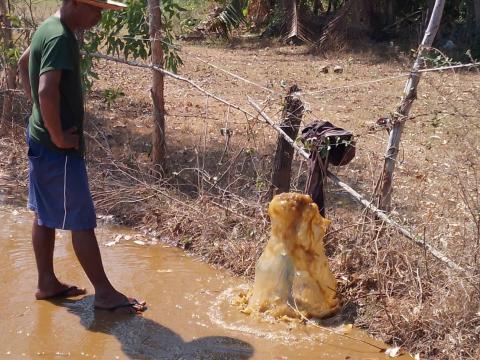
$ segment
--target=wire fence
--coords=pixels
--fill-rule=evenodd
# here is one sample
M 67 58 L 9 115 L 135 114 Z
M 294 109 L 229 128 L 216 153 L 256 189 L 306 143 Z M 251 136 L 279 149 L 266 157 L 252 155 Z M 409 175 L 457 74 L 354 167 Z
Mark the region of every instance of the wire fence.
M 204 119 L 208 113 L 208 98 L 215 99 L 228 107 L 228 110 L 234 109 L 244 114 L 246 117 L 245 123 L 251 125 L 258 117 L 240 106 L 224 99 L 207 90 L 193 81 L 186 77 L 173 74 L 150 64 L 142 64 L 137 62 L 121 60 L 116 58 L 98 54 L 93 55 L 108 60 L 122 63 L 133 66 L 155 70 L 175 79 L 185 82 L 206 96 L 206 104 L 204 113 L 202 115 Z M 246 78 L 231 71 L 222 68 L 207 61 L 202 59 L 194 54 L 193 58 L 210 67 L 218 71 L 217 77 L 220 73 L 253 86 L 263 91 L 268 91 L 270 94 L 277 95 L 273 98 L 268 96 L 263 103 L 266 108 L 272 108 L 274 103 L 278 100 L 279 92 L 276 93 L 272 90 L 260 84 Z M 374 80 L 364 81 L 358 83 L 328 88 L 320 91 L 313 91 L 305 92 L 304 95 L 310 95 L 337 91 L 341 91 L 359 86 L 366 86 L 405 77 L 408 73 L 397 75 Z M 301 190 L 301 184 L 305 179 L 307 169 L 301 162 L 292 187 L 297 190 Z M 421 70 L 427 72 L 453 70 L 461 68 L 470 68 L 479 65 L 476 63 L 468 63 L 470 64 L 455 65 Z M 204 175 L 209 173 L 205 169 L 205 157 L 202 160 L 202 171 L 196 170 L 199 179 Z M 369 129 L 360 134 L 363 136 L 368 136 L 375 132 Z M 269 180 L 266 176 L 263 180 L 265 190 L 269 185 Z M 206 140 L 207 136 L 203 137 L 203 151 L 205 152 L 207 148 Z M 311 116 L 315 117 L 316 113 L 310 109 Z M 276 115 L 280 114 L 281 108 L 277 108 Z M 226 120 L 224 129 L 226 130 L 228 125 L 228 120 Z M 377 159 L 382 157 L 377 152 Z M 204 125 L 204 131 L 206 135 L 206 125 Z M 205 175 L 209 178 L 214 176 Z M 255 143 L 254 147 L 259 147 Z M 364 150 L 359 147 L 359 151 Z

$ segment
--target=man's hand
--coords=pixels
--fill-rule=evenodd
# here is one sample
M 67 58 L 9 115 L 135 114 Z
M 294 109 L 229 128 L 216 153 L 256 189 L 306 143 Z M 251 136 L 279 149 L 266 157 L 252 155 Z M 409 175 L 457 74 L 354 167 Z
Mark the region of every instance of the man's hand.
M 78 150 L 79 148 L 79 144 L 80 138 L 78 134 L 77 133 L 77 127 L 73 127 L 65 131 L 58 137 L 52 137 L 53 142 L 58 148 L 63 149 L 71 149 L 73 148 Z
M 30 51 L 30 47 L 28 47 L 25 51 L 20 58 L 18 62 L 19 75 L 20 79 L 25 95 L 29 100 L 30 101 L 32 101 L 31 94 L 31 89 L 29 75 L 28 67 L 29 61 Z

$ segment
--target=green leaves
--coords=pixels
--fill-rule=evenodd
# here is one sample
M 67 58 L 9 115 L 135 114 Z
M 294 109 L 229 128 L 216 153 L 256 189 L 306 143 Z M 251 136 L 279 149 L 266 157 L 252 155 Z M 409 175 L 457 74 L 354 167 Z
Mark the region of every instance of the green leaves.
M 183 12 L 188 10 L 182 7 L 177 3 L 173 0 L 165 0 L 163 1 L 162 2 L 162 7 L 163 13 L 167 15 L 168 18 L 178 17 L 176 18 L 180 19 L 180 12 Z
M 104 12 L 101 21 L 100 26 L 95 29 L 88 31 L 86 37 L 91 43 L 86 45 L 89 51 L 98 51 L 99 47 L 106 47 L 107 54 L 119 56 L 123 55 L 123 57 L 136 59 L 140 58 L 145 59 L 151 54 L 149 39 L 148 15 L 146 0 L 129 0 L 127 8 L 121 11 L 115 12 Z
M 93 59 L 87 55 L 103 49 L 107 54 L 126 58 L 146 60 L 151 54 L 148 6 L 147 0 L 127 0 L 128 7 L 121 11 L 110 11 L 104 12 L 99 26 L 85 33 L 85 41 L 82 49 L 87 53 L 82 62 L 82 72 L 85 88 L 89 90 L 96 75 L 92 69 Z M 179 13 L 186 10 L 178 5 L 175 0 L 161 0 L 162 12 L 163 33 L 162 46 L 164 54 L 164 65 L 167 70 L 177 72 L 179 66 L 183 64 L 174 44 L 174 37 L 172 31 L 172 20 L 179 17 Z
M 20 53 L 20 49 L 16 46 L 8 48 L 7 48 L 5 52 L 4 53 L 6 63 L 7 63 L 10 65 L 16 65 L 21 55 Z M 0 47 L 1 49 L 1 45 Z
M 226 7 L 213 21 L 211 27 L 214 30 L 221 33 L 223 36 L 228 37 L 232 30 L 239 27 L 242 24 L 246 24 L 246 14 L 248 2 L 247 0 L 232 0 Z
M 110 89 L 105 89 L 102 94 L 104 99 L 102 100 L 107 104 L 107 108 L 110 109 L 111 105 L 117 101 L 119 97 L 125 96 L 124 92 L 117 88 L 108 88 Z
M 7 40 L 6 35 L 1 34 L 4 36 L 0 36 L 0 69 L 1 69 L 7 66 L 16 66 L 17 63 L 21 55 L 17 40 L 20 39 L 21 37 L 20 35 L 16 40 L 15 36 Z M 5 14 L 5 16 L 10 22 L 9 26 L 14 28 L 18 28 L 22 27 L 22 22 L 19 17 L 9 13 Z M 0 26 L 3 26 L 3 23 L 0 16 Z
M 18 28 L 22 27 L 22 22 L 20 18 L 20 17 L 10 13 L 8 13 L 7 12 L 6 17 L 10 22 L 10 26 L 14 28 Z

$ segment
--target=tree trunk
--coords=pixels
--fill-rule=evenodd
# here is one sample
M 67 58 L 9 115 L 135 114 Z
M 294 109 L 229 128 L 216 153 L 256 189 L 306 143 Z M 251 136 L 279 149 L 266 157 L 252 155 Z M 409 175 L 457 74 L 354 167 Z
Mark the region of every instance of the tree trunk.
M 12 115 L 12 109 L 13 95 L 11 91 L 16 88 L 16 81 L 17 67 L 14 59 L 9 59 L 6 50 L 4 53 L 6 66 L 4 70 L 4 76 L 6 88 L 3 105 L 2 114 L 2 122 L 11 119 Z M 4 49 L 9 49 L 14 47 L 12 36 L 11 23 L 7 16 L 8 12 L 7 5 L 5 0 L 0 0 L 0 24 L 3 29 L 2 35 L 3 37 L 2 42 L 4 46 Z
M 349 0 L 352 2 L 351 7 L 352 7 L 349 14 L 350 21 L 349 26 L 349 30 L 352 35 L 357 36 L 362 33 L 369 32 L 372 27 L 372 23 L 373 3 L 368 0 Z M 347 4 L 343 5 L 346 6 Z
M 480 40 L 480 0 L 474 0 L 474 6 L 475 22 L 476 34 L 478 39 Z
M 389 24 L 393 23 L 395 19 L 395 7 L 396 3 L 393 1 L 387 1 L 389 0 L 385 1 L 385 13 L 386 19 L 385 21 L 386 25 Z
M 291 178 L 291 165 L 293 157 L 294 149 L 284 138 L 280 133 L 277 142 L 277 147 L 275 155 L 274 166 L 272 176 L 272 184 L 269 193 L 270 198 L 277 194 L 289 191 Z M 293 85 L 289 90 L 288 94 L 285 99 L 285 104 L 282 115 L 283 120 L 280 127 L 291 139 L 295 140 L 297 136 L 304 109 L 302 102 L 296 93 L 300 91 L 296 85 Z
M 391 201 L 393 174 L 399 149 L 402 133 L 404 128 L 405 122 L 409 115 L 413 102 L 416 98 L 418 85 L 421 73 L 418 72 L 422 62 L 422 56 L 425 49 L 431 46 L 438 30 L 442 16 L 445 0 L 436 0 L 430 20 L 422 42 L 419 48 L 417 57 L 412 69 L 411 74 L 406 84 L 403 98 L 400 105 L 396 111 L 397 116 L 393 120 L 394 125 L 390 135 L 382 174 L 377 185 L 377 191 L 380 186 L 379 202 L 378 207 L 383 210 L 388 211 L 391 205 Z
M 151 93 L 153 104 L 153 117 L 154 129 L 152 141 L 152 163 L 162 174 L 165 170 L 166 164 L 166 153 L 165 122 L 164 87 L 164 75 L 158 71 L 153 71 L 153 75 Z M 162 26 L 162 20 L 160 4 L 160 0 L 148 0 L 149 12 L 149 25 L 150 29 L 149 34 L 151 39 L 152 61 L 153 65 L 163 68 L 164 62 L 164 56 L 162 46 L 162 34 L 161 30 Z
M 248 20 L 252 22 L 255 26 L 257 28 L 261 27 L 265 22 L 268 18 L 269 15 L 272 9 L 272 0 L 250 0 L 248 4 Z
M 389 25 L 393 24 L 395 21 L 395 17 L 397 13 L 396 9 L 397 5 L 396 1 L 389 0 L 381 1 L 375 11 L 377 27 L 372 30 L 380 30 Z
M 317 15 L 319 15 L 320 12 L 325 12 L 325 9 L 321 0 L 314 0 L 313 7 L 313 13 Z

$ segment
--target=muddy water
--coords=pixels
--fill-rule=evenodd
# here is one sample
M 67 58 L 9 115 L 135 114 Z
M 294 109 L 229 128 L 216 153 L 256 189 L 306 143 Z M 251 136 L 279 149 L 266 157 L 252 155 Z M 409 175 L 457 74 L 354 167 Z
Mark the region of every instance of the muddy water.
M 253 319 L 240 312 L 229 304 L 242 286 L 242 282 L 188 256 L 179 250 L 161 245 L 144 245 L 123 239 L 111 247 L 112 241 L 118 233 L 129 234 L 127 229 L 103 226 L 99 229 L 98 236 L 107 272 L 115 285 L 125 292 L 147 300 L 150 308 L 143 317 L 122 316 L 92 310 L 92 295 L 67 300 L 47 301 L 35 301 L 33 297 L 36 281 L 35 265 L 30 243 L 31 214 L 18 209 L 0 207 L 0 281 L 3 297 L 0 313 L 0 359 L 84 359 L 251 359 L 382 359 L 389 358 L 378 350 L 386 347 L 363 333 L 338 324 L 327 331 L 312 325 L 275 324 Z M 75 258 L 68 234 L 59 232 L 55 252 L 55 263 L 58 276 L 63 280 L 91 288 Z

